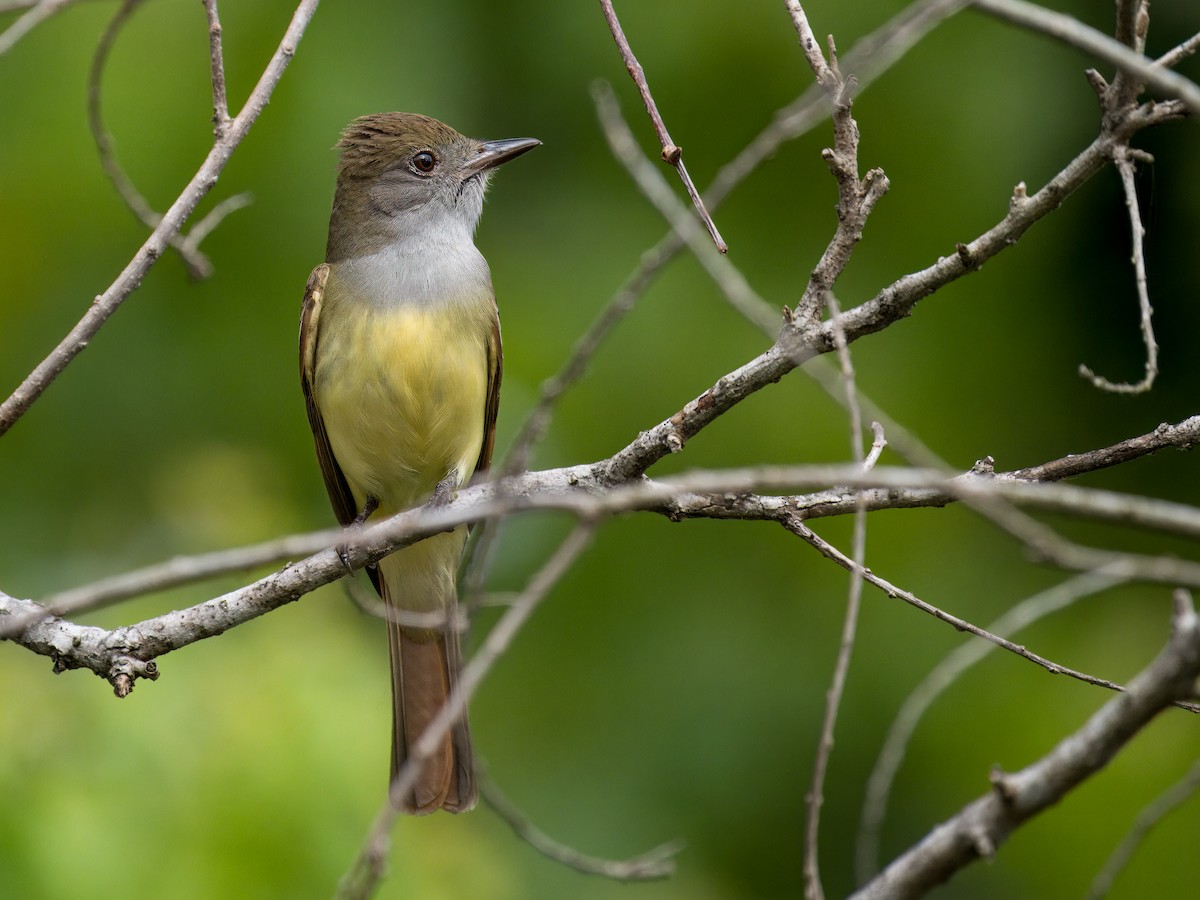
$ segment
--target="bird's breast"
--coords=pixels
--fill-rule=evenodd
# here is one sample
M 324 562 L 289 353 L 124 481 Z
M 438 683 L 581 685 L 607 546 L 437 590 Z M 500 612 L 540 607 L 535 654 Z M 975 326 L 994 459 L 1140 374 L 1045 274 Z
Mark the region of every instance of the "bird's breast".
M 379 501 L 381 515 L 423 502 L 442 479 L 454 473 L 460 486 L 470 478 L 482 446 L 488 378 L 488 339 L 494 307 L 489 294 L 479 302 L 393 306 L 385 309 L 361 303 L 337 303 L 335 292 L 329 299 L 335 300 L 322 314 L 317 353 L 315 392 L 333 452 L 360 506 L 369 495 Z

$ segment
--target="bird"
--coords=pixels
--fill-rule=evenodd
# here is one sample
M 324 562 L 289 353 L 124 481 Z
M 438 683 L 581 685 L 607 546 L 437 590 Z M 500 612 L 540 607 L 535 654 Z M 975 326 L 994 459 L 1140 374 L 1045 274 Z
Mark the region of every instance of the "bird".
M 325 259 L 309 276 L 302 306 L 299 342 L 301 382 L 318 461 L 335 515 L 343 527 L 378 520 L 425 503 L 442 504 L 491 464 L 503 367 L 500 322 L 489 268 L 473 239 L 493 169 L 541 144 L 534 138 L 475 141 L 430 116 L 389 111 L 357 118 L 343 130 Z M 456 576 L 468 533 L 464 525 L 400 549 L 367 570 L 385 605 L 393 693 L 392 785 L 419 737 L 450 696 L 461 669 Z M 391 800 L 404 813 L 470 810 L 478 797 L 466 709 L 421 768 L 412 790 Z M 435 614 L 441 625 L 412 625 L 411 613 Z

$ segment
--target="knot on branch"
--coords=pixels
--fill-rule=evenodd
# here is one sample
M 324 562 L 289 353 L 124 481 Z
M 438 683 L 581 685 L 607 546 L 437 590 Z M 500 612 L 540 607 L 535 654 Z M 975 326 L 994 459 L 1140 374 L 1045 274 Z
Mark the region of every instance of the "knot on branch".
M 156 681 L 160 673 L 154 660 L 145 661 L 129 656 L 116 656 L 113 660 L 106 679 L 112 684 L 116 696 L 122 699 L 132 692 L 137 678 L 145 678 Z
M 995 474 L 995 459 L 988 455 L 974 462 L 969 473 L 976 476 L 990 476 Z
M 989 774 L 989 781 L 998 799 L 1006 806 L 1012 806 L 1017 799 L 1017 788 L 1012 779 L 1001 769 L 994 765 Z
M 977 855 L 986 860 L 991 861 L 995 858 L 996 847 L 994 842 L 991 837 L 983 827 L 978 827 L 969 832 L 968 837 Z

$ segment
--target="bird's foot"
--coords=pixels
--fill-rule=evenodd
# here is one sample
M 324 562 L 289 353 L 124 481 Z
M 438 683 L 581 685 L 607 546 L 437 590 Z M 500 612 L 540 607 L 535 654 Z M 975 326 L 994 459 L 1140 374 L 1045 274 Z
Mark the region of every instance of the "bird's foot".
M 379 506 L 378 500 L 373 497 L 368 497 L 359 513 L 346 528 L 347 531 L 360 529 Z M 353 569 L 349 561 L 347 544 L 340 544 L 335 548 L 347 574 L 353 574 Z
M 434 508 L 443 507 L 449 504 L 453 498 L 458 486 L 457 477 L 452 473 L 439 482 L 435 488 L 429 500 L 427 505 Z

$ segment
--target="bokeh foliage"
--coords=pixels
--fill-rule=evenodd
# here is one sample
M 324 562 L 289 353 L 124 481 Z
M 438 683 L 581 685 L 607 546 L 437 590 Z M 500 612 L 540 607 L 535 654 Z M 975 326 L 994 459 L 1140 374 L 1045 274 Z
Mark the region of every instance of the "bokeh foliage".
M 592 78 L 610 78 L 650 153 L 653 139 L 595 3 L 381 0 L 322 5 L 270 105 L 202 208 L 243 189 L 256 198 L 205 242 L 217 275 L 196 285 L 169 254 L 81 357 L 0 443 L 0 589 L 33 598 L 137 565 L 331 524 L 296 383 L 295 334 L 303 282 L 323 253 L 337 130 L 353 116 L 389 108 L 428 112 L 477 137 L 539 136 L 546 145 L 499 174 L 479 234 L 501 301 L 507 356 L 498 448 L 505 448 L 547 377 L 664 227 L 606 152 L 587 94 Z M 624 887 L 574 873 L 534 855 L 489 811 L 400 822 L 385 897 L 769 898 L 798 895 L 804 799 L 845 596 L 845 576 L 775 526 L 628 517 L 610 523 L 491 675 L 472 710 L 476 745 L 504 789 L 547 831 L 591 853 L 627 856 L 678 836 L 688 842 L 675 880 Z M 331 586 L 261 620 L 161 660 L 163 678 L 117 703 L 103 683 L 77 672 L 51 678 L 47 660 L 0 646 L 0 895 L 31 898 L 152 894 L 166 898 L 329 896 L 381 799 L 388 755 L 388 684 L 383 631 Z M 1115 173 L 1104 172 L 1009 252 L 920 305 L 914 317 L 853 347 L 861 389 L 961 469 L 989 453 L 1006 469 L 1108 444 L 1197 412 L 1200 162 L 1194 121 L 1139 137 L 1159 161 L 1142 175 L 1163 375 L 1152 395 L 1134 399 L 1099 394 L 1074 374 L 1080 361 L 1117 380 L 1141 377 L 1126 216 Z M 1081 54 L 969 12 L 944 25 L 858 100 L 863 166 L 883 166 L 892 182 L 838 291 L 846 307 L 998 221 L 1016 182 L 1040 186 L 1093 138 L 1098 121 Z M 0 59 L 0 233 L 5 289 L 0 304 L 0 390 L 7 394 L 115 276 L 145 236 L 102 176 L 83 115 L 89 57 L 116 4 L 104 0 L 68 8 Z M 618 9 L 672 132 L 701 185 L 811 81 L 781 2 L 620 3 Z M 536 466 L 604 458 L 768 344 L 727 307 L 693 261 L 681 257 L 658 280 L 562 406 Z M 988 768 L 1031 762 L 1108 697 L 998 653 L 954 686 L 915 735 L 883 842 L 891 855 L 985 789 Z M 209 147 L 207 40 L 200 3 L 156 0 L 137 13 L 113 50 L 103 106 L 123 165 L 159 209 L 172 201 Z M 1147 731 L 1106 772 L 1015 836 L 993 865 L 964 872 L 942 897 L 1078 896 L 1142 804 L 1181 775 L 1196 754 L 1196 720 L 1172 712 Z M 830 895 L 845 894 L 864 780 L 896 707 L 939 658 L 966 638 L 894 602 L 868 592 L 826 795 L 822 863 Z M 893 582 L 980 624 L 1060 578 L 964 509 L 872 516 L 867 563 Z M 782 148 L 716 215 L 735 261 L 772 304 L 794 303 L 834 224 L 835 189 L 818 153 L 830 141 L 826 126 Z M 847 459 L 844 414 L 799 372 L 726 416 L 652 474 L 698 467 Z M 1134 587 L 1087 600 L 1021 638 L 1042 654 L 1102 676 L 1126 680 L 1156 652 L 1167 632 L 1167 591 Z M 1114 896 L 1191 897 L 1200 802 L 1192 801 L 1151 837 Z M 246 96 L 287 24 L 291 5 L 274 0 L 222 8 L 232 105 Z M 1200 503 L 1195 457 L 1174 453 L 1086 479 L 1088 483 Z M 508 529 L 490 587 L 518 590 L 566 527 L 559 517 L 528 517 Z M 813 26 L 847 46 L 901 8 L 901 2 L 841 3 L 806 3 Z M 197 602 L 240 583 L 231 578 L 129 603 L 91 618 L 112 626 Z M 1152 7 L 1151 53 L 1167 50 L 1199 27 L 1191 2 L 1163 0 Z M 1063 523 L 1070 534 L 1122 546 L 1195 553 L 1163 540 Z M 1069 10 L 1106 29 L 1111 7 L 1074 0 Z M 817 529 L 847 547 L 848 522 L 826 522 Z

